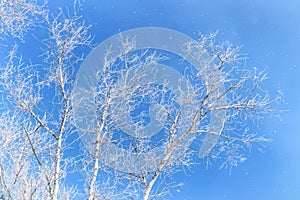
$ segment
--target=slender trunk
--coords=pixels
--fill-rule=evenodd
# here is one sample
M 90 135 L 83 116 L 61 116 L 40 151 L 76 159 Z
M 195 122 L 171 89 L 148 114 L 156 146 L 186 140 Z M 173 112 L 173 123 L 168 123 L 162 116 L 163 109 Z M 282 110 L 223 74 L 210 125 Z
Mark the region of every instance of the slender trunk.
M 159 173 L 156 174 L 158 175 L 155 174 L 147 185 L 145 190 L 144 193 L 143 200 L 148 200 L 148 199 L 150 195 L 151 190 L 155 182 L 158 177 Z
M 94 200 L 95 198 L 95 183 L 97 178 L 99 166 L 99 155 L 101 143 L 101 138 L 102 134 L 101 134 L 104 127 L 106 117 L 107 117 L 108 106 L 106 106 L 103 112 L 101 120 L 96 137 L 95 145 L 94 160 L 93 172 L 89 186 L 88 196 L 88 200 Z
M 153 186 L 161 172 L 163 171 L 163 169 L 166 165 L 170 159 L 173 152 L 182 142 L 192 131 L 194 127 L 197 123 L 198 122 L 196 117 L 198 116 L 198 111 L 194 116 L 192 125 L 189 128 L 184 134 L 175 141 L 169 142 L 167 148 L 168 150 L 154 174 L 147 185 L 146 184 L 146 188 L 144 192 L 143 200 L 148 200 L 150 195 L 151 189 L 152 191 Z M 180 116 L 180 112 L 179 114 L 176 118 L 176 123 Z
M 62 142 L 62 138 L 65 127 L 65 126 L 69 112 L 69 100 L 66 93 L 64 85 L 65 83 L 65 81 L 63 77 L 62 63 L 61 58 L 62 60 L 62 55 L 59 59 L 59 86 L 61 90 L 61 94 L 63 99 L 65 103 L 64 107 L 64 111 L 61 121 L 62 119 L 60 126 L 59 133 L 57 141 L 57 146 L 55 156 L 55 164 L 54 183 L 54 187 L 52 199 L 55 200 L 59 199 L 58 198 L 59 188 L 59 178 L 61 171 L 61 163 L 62 157 L 61 159 Z
M 150 195 L 150 193 L 152 189 L 155 182 L 162 171 L 166 164 L 169 160 L 171 156 L 174 149 L 175 148 L 171 147 L 163 159 L 161 163 L 158 167 L 151 179 L 147 185 L 145 190 L 144 193 L 143 200 L 148 200 Z
M 58 199 L 59 187 L 59 179 L 60 173 L 61 155 L 62 139 L 62 134 L 60 134 L 58 138 L 56 151 L 55 164 L 54 182 L 54 188 L 53 193 L 52 200 L 56 200 Z

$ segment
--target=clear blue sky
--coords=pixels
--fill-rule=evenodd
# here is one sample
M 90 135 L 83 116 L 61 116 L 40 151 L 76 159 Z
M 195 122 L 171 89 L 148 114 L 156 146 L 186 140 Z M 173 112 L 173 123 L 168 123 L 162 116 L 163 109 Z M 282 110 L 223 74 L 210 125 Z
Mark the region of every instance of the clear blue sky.
M 280 107 L 288 111 L 281 114 L 282 121 L 273 118 L 262 121 L 259 131 L 273 138 L 273 142 L 266 144 L 264 149 L 265 153 L 254 151 L 249 155 L 248 160 L 232 170 L 231 176 L 228 170 L 218 170 L 218 166 L 210 166 L 207 170 L 204 162 L 193 169 L 189 176 L 180 176 L 174 177 L 183 181 L 187 184 L 173 195 L 173 199 L 200 200 L 221 200 L 225 199 L 232 200 L 300 200 L 300 194 L 300 54 L 300 1 L 295 0 L 166 0 L 86 0 L 82 12 L 86 21 L 92 25 L 91 31 L 95 36 L 95 42 L 99 43 L 111 36 L 122 31 L 138 27 L 151 26 L 170 28 L 185 33 L 193 38 L 197 32 L 208 33 L 219 30 L 219 41 L 227 40 L 236 45 L 243 45 L 242 52 L 247 54 L 249 58 L 247 64 L 251 67 L 256 66 L 261 69 L 266 69 L 271 77 L 264 86 L 274 93 L 279 87 L 284 92 L 285 100 L 288 104 Z
M 227 40 L 236 45 L 243 44 L 242 52 L 247 53 L 250 58 L 248 62 L 249 67 L 256 66 L 262 69 L 266 68 L 270 78 L 266 85 L 271 91 L 276 91 L 278 87 L 282 89 L 288 104 L 281 109 L 291 110 L 282 114 L 282 122 L 275 118 L 268 119 L 262 122 L 260 131 L 272 137 L 274 141 L 265 145 L 265 153 L 253 152 L 249 155 L 249 159 L 234 169 L 230 176 L 228 171 L 224 170 L 219 171 L 217 166 L 212 166 L 207 170 L 204 163 L 193 170 L 189 176 L 175 177 L 184 181 L 186 185 L 174 194 L 174 199 L 201 200 L 220 200 L 224 199 L 233 200 L 263 200 L 267 199 L 278 200 L 296 200 L 300 198 L 300 77 L 300 1 L 262 0 L 233 0 L 229 1 L 223 0 L 157 0 L 141 1 L 137 0 L 121 1 L 111 0 L 91 1 L 87 0 L 84 8 L 86 20 L 93 25 L 92 31 L 95 36 L 95 41 L 99 43 L 108 37 L 121 31 L 133 28 L 147 26 L 155 26 L 169 28 L 179 31 L 191 36 L 199 32 L 208 33 L 219 30 L 219 41 Z
M 191 36 L 199 32 L 208 33 L 218 30 L 220 34 L 218 38 L 220 41 L 227 40 L 236 45 L 243 45 L 242 52 L 247 54 L 250 58 L 247 64 L 251 67 L 256 66 L 261 69 L 266 69 L 270 76 L 265 86 L 274 92 L 279 88 L 284 92 L 287 104 L 281 107 L 289 112 L 282 113 L 282 123 L 276 118 L 267 119 L 262 122 L 260 128 L 261 132 L 273 138 L 273 142 L 266 144 L 263 154 L 255 151 L 250 154 L 248 160 L 232 170 L 231 176 L 227 170 L 218 171 L 218 166 L 210 166 L 207 171 L 204 162 L 195 168 L 189 176 L 174 177 L 184 181 L 186 185 L 173 195 L 174 199 L 197 200 L 201 199 L 208 200 L 254 200 L 296 200 L 300 199 L 300 1 L 294 0 L 183 0 L 99 0 L 86 0 L 84 7 L 84 18 L 93 25 L 91 30 L 95 36 L 95 42 L 99 43 L 110 36 L 124 30 L 147 26 L 155 26 L 169 28 L 179 31 Z

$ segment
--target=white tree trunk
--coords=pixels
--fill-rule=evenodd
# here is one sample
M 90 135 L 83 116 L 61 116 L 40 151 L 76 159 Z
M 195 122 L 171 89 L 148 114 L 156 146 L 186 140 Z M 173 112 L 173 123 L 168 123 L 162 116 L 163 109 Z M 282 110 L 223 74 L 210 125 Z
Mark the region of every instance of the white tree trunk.
M 108 106 L 107 105 L 104 109 L 99 127 L 96 137 L 95 145 L 94 161 L 93 172 L 89 186 L 88 196 L 88 200 L 94 200 L 95 198 L 95 185 L 98 173 L 99 167 L 99 155 L 101 143 L 102 130 L 103 130 L 105 122 L 105 120 L 107 117 Z

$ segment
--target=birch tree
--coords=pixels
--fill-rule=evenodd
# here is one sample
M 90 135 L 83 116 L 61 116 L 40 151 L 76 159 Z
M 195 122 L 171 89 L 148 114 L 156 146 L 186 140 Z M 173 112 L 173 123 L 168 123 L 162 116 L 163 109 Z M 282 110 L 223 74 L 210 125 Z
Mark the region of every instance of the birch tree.
M 175 41 L 184 38 L 180 33 L 178 37 L 173 32 L 165 29 L 146 28 L 126 32 L 118 36 L 112 37 L 96 48 L 83 64 L 76 85 L 74 102 L 81 102 L 74 115 L 76 127 L 80 130 L 84 144 L 93 155 L 93 165 L 89 185 L 89 196 L 93 199 L 95 195 L 95 185 L 97 181 L 100 164 L 102 170 L 114 171 L 113 175 L 121 176 L 122 183 L 128 180 L 137 191 L 135 198 L 140 199 L 153 199 L 166 195 L 171 187 L 176 185 L 168 184 L 169 178 L 175 173 L 189 167 L 196 162 L 195 153 L 202 159 L 208 160 L 219 158 L 225 159 L 220 168 L 235 166 L 246 159 L 245 150 L 255 144 L 260 144 L 270 140 L 263 136 L 252 133 L 246 128 L 250 120 L 258 120 L 265 114 L 273 111 L 272 103 L 280 100 L 280 96 L 273 99 L 260 86 L 267 78 L 265 73 L 245 68 L 238 67 L 238 63 L 245 60 L 239 55 L 239 47 L 235 48 L 230 45 L 215 43 L 215 34 L 200 37 L 198 41 L 188 39 L 182 45 L 180 53 L 184 60 L 178 63 L 178 69 L 184 73 L 179 73 L 162 63 L 170 58 L 148 48 L 142 50 L 140 43 L 146 47 L 150 46 L 148 42 L 170 40 Z M 161 38 L 152 38 L 151 35 L 157 34 Z
M 39 22 L 39 18 L 41 21 L 41 16 L 47 15 L 47 11 L 44 8 L 46 2 L 41 4 L 41 3 L 35 0 L 26 1 L 24 0 L 0 0 L 0 35 L 1 33 L 0 39 L 4 39 L 4 36 L 11 36 L 23 40 L 24 38 L 24 34 Z
M 216 44 L 215 33 L 207 36 L 201 35 L 195 40 L 167 29 L 153 28 L 139 29 L 123 33 L 105 41 L 90 53 L 97 60 L 86 58 L 78 71 L 83 56 L 77 49 L 83 46 L 91 47 L 92 37 L 89 31 L 90 26 L 85 24 L 83 17 L 78 14 L 79 1 L 75 1 L 73 15 L 64 13 L 62 9 L 49 12 L 36 1 L 3 0 L 0 4 L 0 38 L 11 37 L 20 39 L 24 42 L 25 34 L 34 24 L 42 22 L 42 27 L 46 27 L 49 36 L 43 40 L 43 63 L 32 63 L 18 52 L 18 46 L 14 45 L 1 64 L 0 73 L 0 199 L 143 199 L 152 199 L 161 198 L 170 193 L 170 188 L 182 185 L 171 180 L 175 173 L 190 167 L 204 159 L 208 162 L 217 159 L 222 159 L 221 168 L 232 167 L 246 159 L 246 150 L 269 140 L 263 136 L 252 132 L 248 128 L 248 124 L 259 120 L 266 114 L 272 112 L 274 103 L 280 100 L 280 96 L 273 98 L 260 86 L 269 77 L 255 68 L 244 67 L 244 59 L 239 52 L 239 48 L 226 43 Z M 169 61 L 175 58 L 159 50 L 168 50 L 182 57 L 172 66 L 168 66 Z M 83 184 L 76 182 L 67 182 L 67 177 L 74 175 L 73 172 L 81 175 Z M 79 155 L 68 154 L 75 143 L 80 148 Z
M 81 57 L 76 55 L 74 51 L 78 46 L 89 46 L 92 38 L 88 32 L 88 27 L 79 16 L 65 16 L 61 11 L 54 15 L 44 15 L 45 26 L 49 33 L 49 39 L 45 39 L 44 43 L 47 49 L 42 56 L 45 58 L 42 66 L 27 64 L 17 52 L 17 45 L 7 55 L 6 64 L 1 64 L 1 126 L 0 130 L 2 147 L 1 156 L 1 194 L 3 199 L 73 199 L 76 194 L 75 186 L 67 187 L 63 181 L 74 162 L 73 158 L 65 158 L 63 153 L 68 147 L 66 140 L 72 133 L 70 124 L 71 112 L 70 98 L 74 73 L 74 67 Z M 2 1 L 1 10 L 11 14 L 4 13 L 2 17 L 2 28 L 13 36 L 22 39 L 24 33 L 27 29 L 31 19 L 25 16 L 29 13 L 39 14 L 44 11 L 39 10 L 34 1 L 29 2 L 21 1 Z M 20 20 L 14 15 L 21 15 Z

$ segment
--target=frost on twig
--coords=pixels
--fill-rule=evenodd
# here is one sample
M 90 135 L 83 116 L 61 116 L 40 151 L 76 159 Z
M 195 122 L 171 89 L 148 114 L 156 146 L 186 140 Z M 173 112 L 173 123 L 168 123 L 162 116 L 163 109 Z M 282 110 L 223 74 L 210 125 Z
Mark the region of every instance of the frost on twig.
M 184 58 L 189 61 L 191 65 L 181 62 L 178 68 L 185 69 L 181 75 L 162 64 L 168 58 L 150 50 L 143 51 L 136 49 L 136 41 L 134 37 L 130 38 L 121 35 L 119 43 L 108 46 L 101 62 L 100 70 L 92 77 L 86 77 L 81 89 L 77 90 L 77 95 L 76 101 L 80 102 L 82 107 L 76 114 L 77 124 L 82 134 L 83 140 L 92 154 L 92 171 L 90 175 L 89 190 L 90 198 L 94 198 L 99 168 L 113 170 L 117 174 L 123 174 L 124 180 L 132 180 L 135 185 L 141 185 L 143 189 L 139 193 L 144 200 L 167 193 L 158 189 L 155 184 L 177 171 L 176 169 L 188 167 L 195 163 L 194 154 L 198 153 L 201 158 L 224 158 L 224 162 L 220 167 L 236 166 L 238 162 L 243 162 L 246 158 L 243 152 L 242 148 L 269 141 L 268 139 L 245 130 L 249 125 L 249 119 L 254 121 L 258 120 L 266 114 L 274 111 L 273 104 L 281 98 L 280 96 L 273 98 L 260 86 L 268 78 L 264 73 L 249 69 L 237 67 L 244 59 L 239 54 L 239 49 L 227 44 L 215 45 L 214 36 L 201 37 L 199 41 L 193 41 L 186 43 L 184 47 L 185 53 Z M 96 113 L 83 114 L 90 106 L 95 106 Z M 89 78 L 96 79 L 97 85 L 90 86 Z M 199 152 L 195 151 L 195 145 L 199 144 Z M 162 184 L 162 189 L 169 188 Z
M 11 36 L 23 40 L 24 38 L 24 34 L 35 25 L 36 25 L 37 21 L 40 21 L 40 16 L 46 16 L 47 12 L 44 7 L 44 4 L 39 4 L 37 0 L 0 0 L 0 35 L 1 33 L 0 39 L 4 39 L 1 35 Z
M 78 83 L 75 79 L 76 66 L 83 59 L 78 48 L 91 45 L 92 37 L 89 33 L 89 27 L 74 7 L 74 14 L 66 13 L 61 8 L 55 17 L 44 13 L 44 7 L 33 0 L 2 0 L 0 4 L 0 33 L 4 36 L 9 35 L 21 39 L 34 23 L 35 17 L 45 15 L 49 36 L 44 42 L 46 48 L 43 55 L 44 61 L 41 65 L 26 64 L 28 59 L 17 55 L 16 45 L 3 61 L 7 63 L 0 66 L 0 192 L 1 198 L 10 199 L 73 199 L 79 197 L 90 199 L 153 199 L 167 195 L 172 187 L 181 186 L 181 184 L 171 180 L 172 174 L 190 167 L 199 161 L 196 156 L 210 160 L 222 158 L 221 168 L 230 168 L 247 159 L 245 151 L 270 140 L 247 128 L 258 124 L 258 120 L 263 118 L 267 113 L 274 112 L 274 103 L 280 100 L 280 96 L 273 98 L 269 92 L 261 88 L 268 76 L 256 68 L 252 69 L 243 66 L 244 57 L 239 54 L 240 47 L 234 47 L 228 43 L 216 44 L 215 33 L 207 36 L 202 35 L 198 41 L 193 40 L 179 45 L 181 59 L 176 66 L 166 66 L 171 57 L 165 56 L 163 51 L 155 50 L 147 47 L 139 49 L 139 42 L 145 42 L 147 37 L 121 34 L 118 41 L 96 52 L 98 57 L 103 54 L 99 62 L 87 62 L 90 71 L 81 70 L 77 77 L 83 77 L 82 88 L 73 89 Z M 68 188 L 65 183 L 67 179 L 74 171 L 82 177 L 82 185 L 72 182 Z M 72 146 L 80 138 L 85 146 L 78 155 L 74 156 Z M 174 47 L 175 38 L 161 34 L 155 44 L 171 41 L 170 45 Z M 74 132 L 74 125 L 81 136 L 70 139 Z M 76 187 L 84 187 L 81 193 Z M 75 7 L 81 2 L 75 1 Z M 186 37 L 179 33 L 181 39 Z
M 28 59 L 24 59 L 20 56 L 17 56 L 17 46 L 14 46 L 2 64 L 0 70 L 1 111 L 0 142 L 4 144 L 2 154 L 0 155 L 1 173 L 1 194 L 3 194 L 3 198 L 14 199 L 71 199 L 75 198 L 77 191 L 76 186 L 67 187 L 63 181 L 75 165 L 74 159 L 70 157 L 66 158 L 63 156 L 65 151 L 69 148 L 70 144 L 66 142 L 69 136 L 73 134 L 70 123 L 71 119 L 71 97 L 72 83 L 74 79 L 74 66 L 81 56 L 77 56 L 75 49 L 81 45 L 89 45 L 91 38 L 87 34 L 88 27 L 83 24 L 78 16 L 69 19 L 63 18 L 61 13 L 52 19 L 47 18 L 49 27 L 49 41 L 45 55 L 45 61 L 44 66 L 50 66 L 50 68 L 44 69 L 38 65 L 26 64 Z M 17 1 L 13 3 L 9 1 L 5 1 L 13 6 L 17 3 L 23 3 L 24 8 L 18 10 L 26 9 L 28 6 L 25 1 Z M 15 36 L 22 38 L 21 32 L 14 32 Z M 9 174 L 17 175 L 15 177 Z

